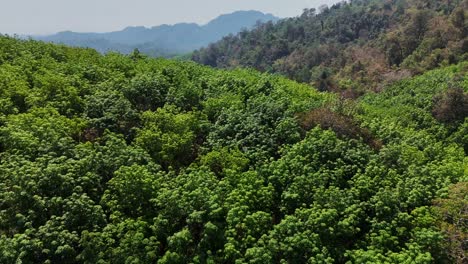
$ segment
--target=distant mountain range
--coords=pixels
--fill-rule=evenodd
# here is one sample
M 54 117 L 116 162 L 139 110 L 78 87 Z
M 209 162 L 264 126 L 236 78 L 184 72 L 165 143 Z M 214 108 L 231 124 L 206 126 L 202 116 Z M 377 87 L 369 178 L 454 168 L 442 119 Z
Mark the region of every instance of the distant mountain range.
M 93 48 L 101 52 L 118 51 L 124 53 L 131 53 L 136 47 L 143 53 L 153 56 L 160 56 L 169 57 L 173 55 L 187 53 L 205 46 L 212 42 L 217 41 L 230 34 L 235 34 L 239 32 L 243 29 L 251 29 L 259 22 L 276 21 L 280 19 L 270 14 L 265 14 L 258 11 L 238 11 L 233 13 L 219 16 L 205 25 L 200 25 L 193 23 L 181 23 L 173 25 L 162 25 L 149 28 L 143 27 L 128 27 L 120 31 L 104 33 L 81 33 L 66 31 L 47 36 L 33 36 L 34 39 L 49 42 L 59 43 L 72 46 L 85 47 Z

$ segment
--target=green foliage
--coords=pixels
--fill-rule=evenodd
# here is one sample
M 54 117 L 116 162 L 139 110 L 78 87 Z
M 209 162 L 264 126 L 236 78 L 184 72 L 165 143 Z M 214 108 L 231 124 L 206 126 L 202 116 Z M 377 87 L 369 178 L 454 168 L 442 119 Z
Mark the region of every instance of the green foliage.
M 246 158 L 242 152 L 237 149 L 232 150 L 225 147 L 218 150 L 213 150 L 201 157 L 200 162 L 201 166 L 202 165 L 208 166 L 212 172 L 219 176 L 225 175 L 229 171 L 241 172 L 246 169 L 249 162 L 249 159 Z
M 467 90 L 466 63 L 439 69 L 388 86 L 383 92 L 364 95 L 359 101 L 343 101 L 332 94 L 319 92 L 310 87 L 279 77 L 248 70 L 220 71 L 187 62 L 150 59 L 136 54 L 128 56 L 113 53 L 103 56 L 89 49 L 78 49 L 0 37 L 0 263 L 377 263 L 425 263 L 450 261 L 462 248 L 457 236 L 465 230 L 454 220 L 463 218 L 457 209 L 464 208 L 462 193 L 468 169 L 466 165 L 467 125 L 462 102 Z M 288 30 L 289 38 L 301 37 L 307 32 L 298 27 Z M 352 25 L 340 32 L 340 41 L 347 42 L 353 30 Z M 350 7 L 324 9 L 324 16 Z M 326 34 L 338 34 L 325 25 Z
M 167 92 L 168 85 L 165 79 L 162 75 L 156 75 L 140 74 L 133 78 L 128 86 L 124 88 L 124 93 L 125 95 L 139 111 L 153 110 L 164 105 L 165 99 Z
M 132 107 L 131 103 L 118 91 L 108 91 L 102 90 L 86 97 L 85 100 L 86 105 L 84 110 L 84 114 L 89 121 L 90 125 L 99 131 L 110 130 L 114 132 L 121 132 L 125 134 L 129 133 L 131 128 L 135 126 L 138 122 L 138 116 L 136 112 Z
M 200 137 L 204 126 L 204 117 L 197 113 L 192 112 L 180 113 L 176 107 L 167 104 L 165 107 L 157 109 L 156 112 L 146 112 L 142 113 L 143 125 L 136 138 L 135 143 L 147 151 L 153 158 L 157 162 L 165 167 L 173 166 L 177 168 L 181 166 L 190 164 L 196 156 L 198 147 L 196 144 L 197 137 Z

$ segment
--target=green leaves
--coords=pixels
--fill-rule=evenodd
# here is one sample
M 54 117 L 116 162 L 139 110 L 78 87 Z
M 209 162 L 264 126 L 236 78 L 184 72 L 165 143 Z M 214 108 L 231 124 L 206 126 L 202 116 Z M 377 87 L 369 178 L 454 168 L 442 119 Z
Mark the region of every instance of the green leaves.
M 0 263 L 282 263 L 419 263 L 444 262 L 447 252 L 459 255 L 461 242 L 456 239 L 463 230 L 458 221 L 463 204 L 462 187 L 446 189 L 452 184 L 466 180 L 466 121 L 453 124 L 439 123 L 432 115 L 433 95 L 445 93 L 449 83 L 466 90 L 463 64 L 430 72 L 423 76 L 397 83 L 380 93 L 367 95 L 359 101 L 342 103 L 335 95 L 322 93 L 280 77 L 257 73 L 252 70 L 218 71 L 191 63 L 130 57 L 117 54 L 100 55 L 90 50 L 66 48 L 0 37 L 0 130 Z M 328 122 L 313 122 L 301 128 L 297 113 L 315 113 L 314 118 Z M 370 147 L 364 136 L 384 142 L 381 148 Z M 349 119 L 340 119 L 335 112 L 319 110 L 330 106 L 337 112 L 349 114 Z M 448 197 L 438 200 L 433 210 L 429 209 L 435 199 L 448 193 Z
M 166 100 L 167 93 L 169 88 L 169 83 L 162 74 L 141 74 L 136 76 L 135 76 L 125 88 L 123 92 L 128 99 L 139 111 L 154 110 L 157 108 L 161 107 L 165 104 Z
M 37 108 L 32 110 L 28 113 L 10 116 L 5 120 L 6 126 L 0 128 L 0 141 L 6 151 L 13 152 L 18 152 L 32 157 L 38 153 L 44 154 L 48 153 L 51 154 L 67 150 L 73 144 L 74 138 L 78 138 L 83 128 L 86 124 L 84 120 L 79 118 L 69 119 L 58 114 L 57 110 L 50 108 Z
M 205 120 L 204 116 L 196 112 L 179 113 L 179 110 L 173 106 L 168 106 L 159 109 L 155 112 L 146 112 L 142 114 L 143 124 L 143 128 L 138 133 L 135 142 L 149 153 L 153 157 L 154 161 L 160 164 L 165 168 L 171 167 L 178 168 L 183 165 L 189 165 L 197 155 L 197 150 L 196 139 L 200 137 L 204 127 Z
M 107 129 L 114 132 L 119 132 L 128 136 L 132 128 L 138 124 L 138 114 L 132 107 L 130 102 L 123 96 L 123 94 L 117 91 L 107 91 L 101 90 L 92 95 L 87 96 L 86 99 L 84 113 L 86 117 L 89 121 L 91 126 L 101 131 L 103 131 Z
M 129 167 L 122 167 L 117 171 L 116 171 L 114 176 L 107 184 L 107 188 L 102 198 L 102 203 L 106 205 L 112 213 L 116 213 L 111 218 L 130 217 L 136 218 L 143 215 L 150 216 L 156 214 L 154 205 L 150 202 L 152 198 L 156 196 L 158 189 L 159 182 L 164 180 L 163 176 L 153 168 L 150 172 L 149 168 L 136 165 Z

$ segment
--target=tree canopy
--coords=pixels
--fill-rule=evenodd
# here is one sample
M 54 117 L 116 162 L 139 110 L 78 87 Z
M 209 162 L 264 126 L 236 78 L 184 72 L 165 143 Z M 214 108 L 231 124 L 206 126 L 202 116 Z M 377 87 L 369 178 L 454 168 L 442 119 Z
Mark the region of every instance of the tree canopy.
M 123 55 L 112 53 L 101 55 L 96 51 L 0 37 L 0 263 L 414 263 L 449 262 L 462 261 L 464 246 L 457 236 L 467 230 L 455 220 L 465 217 L 457 209 L 466 207 L 466 195 L 462 196 L 468 177 L 467 140 L 468 122 L 466 111 L 468 84 L 466 62 L 427 72 L 420 76 L 405 79 L 387 87 L 382 93 L 369 93 L 357 101 L 345 100 L 334 94 L 321 92 L 307 85 L 253 70 L 217 70 L 192 63 L 148 58 L 139 54 Z M 301 35 L 307 31 L 296 30 L 289 33 Z M 335 11 L 326 9 L 320 17 Z M 335 9 L 355 8 L 348 5 Z

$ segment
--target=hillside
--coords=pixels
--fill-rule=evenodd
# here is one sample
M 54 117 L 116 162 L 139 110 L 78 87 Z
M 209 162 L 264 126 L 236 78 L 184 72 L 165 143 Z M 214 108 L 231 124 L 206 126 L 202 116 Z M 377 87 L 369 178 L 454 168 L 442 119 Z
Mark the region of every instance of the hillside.
M 0 263 L 361 263 L 462 263 L 466 248 L 464 218 L 466 219 L 468 107 L 468 66 L 466 62 L 424 73 L 420 76 L 399 81 L 379 94 L 368 94 L 358 101 L 342 100 L 337 95 L 319 92 L 307 85 L 252 70 L 216 70 L 193 63 L 146 58 L 137 53 L 100 55 L 97 51 L 0 37 Z
M 34 37 L 34 39 L 80 47 L 86 47 L 93 48 L 101 52 L 116 51 L 127 54 L 132 52 L 136 48 L 147 55 L 154 56 L 168 56 L 187 53 L 221 39 L 222 37 L 240 32 L 242 28 L 249 29 L 256 25 L 257 22 L 277 21 L 279 19 L 270 14 L 266 14 L 256 11 L 238 11 L 233 13 L 219 16 L 205 25 L 200 25 L 193 23 L 181 23 L 173 25 L 162 25 L 149 28 L 143 27 L 128 27 L 120 31 L 104 33 L 80 33 L 68 31 L 42 37 Z
M 353 0 L 336 4 L 330 7 L 323 6 L 317 10 L 307 8 L 301 16 L 282 20 L 275 24 L 267 23 L 250 31 L 246 30 L 234 36 L 228 36 L 217 42 L 195 52 L 192 56 L 193 61 L 220 68 L 251 67 L 261 71 L 279 73 L 297 81 L 313 84 L 321 90 L 338 92 L 347 97 L 356 97 L 369 90 L 379 90 L 388 83 L 441 66 L 448 65 L 467 60 L 468 44 L 468 1 L 464 0 L 423 1 L 419 0 Z

